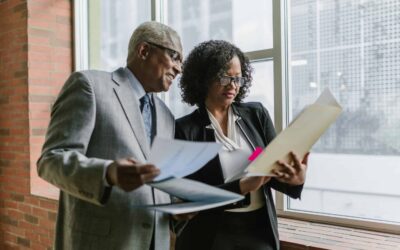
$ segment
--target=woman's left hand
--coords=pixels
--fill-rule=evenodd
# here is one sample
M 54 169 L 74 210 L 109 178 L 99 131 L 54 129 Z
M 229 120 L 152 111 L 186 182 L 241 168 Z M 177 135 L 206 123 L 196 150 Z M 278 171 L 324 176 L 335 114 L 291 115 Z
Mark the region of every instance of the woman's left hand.
M 294 152 L 290 152 L 290 154 L 292 158 L 292 164 L 286 163 L 280 160 L 277 162 L 280 167 L 277 169 L 272 170 L 272 173 L 276 175 L 276 177 L 275 177 L 278 181 L 292 185 L 300 185 L 304 184 L 306 176 L 306 172 L 307 168 L 309 152 L 306 154 L 302 160 L 300 160 L 298 156 Z

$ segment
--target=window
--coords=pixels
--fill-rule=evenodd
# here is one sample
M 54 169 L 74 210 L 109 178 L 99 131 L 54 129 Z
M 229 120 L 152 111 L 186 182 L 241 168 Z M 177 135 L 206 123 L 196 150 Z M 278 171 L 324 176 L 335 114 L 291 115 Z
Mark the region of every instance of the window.
M 232 0 L 221 0 L 217 1 L 209 0 L 200 1 L 194 0 L 168 0 L 164 6 L 167 13 L 163 18 L 165 22 L 176 30 L 181 35 L 185 57 L 198 43 L 212 39 L 220 39 L 230 41 L 239 47 L 242 51 L 247 52 L 259 51 L 258 53 L 271 50 L 272 46 L 272 4 L 271 0 L 254 0 L 250 1 Z M 255 78 L 247 100 L 255 100 L 262 101 L 269 104 L 268 108 L 271 114 L 273 114 L 273 92 L 269 93 L 262 91 L 266 94 L 260 94 L 259 90 L 273 90 L 272 62 L 259 62 L 252 64 L 255 69 Z M 166 96 L 166 101 L 177 118 L 188 113 L 195 108 L 182 104 L 177 79 Z M 252 59 L 263 60 L 272 60 L 269 55 L 259 55 Z
M 106 0 L 89 0 L 88 9 L 88 58 L 89 68 L 94 69 L 108 70 L 110 71 L 126 65 L 126 59 L 129 40 L 133 30 L 141 23 L 151 19 L 151 8 L 150 1 L 134 1 L 116 0 L 112 1 Z
M 400 70 L 399 56 L 400 46 L 400 3 L 396 1 L 302 0 L 290 0 L 289 40 L 290 48 L 289 60 L 291 64 L 289 68 L 291 74 L 289 98 L 290 114 L 297 115 L 306 104 L 313 102 L 324 88 L 329 87 L 343 107 L 343 113 L 311 150 L 307 181 L 300 201 L 287 199 L 287 207 L 289 211 L 309 213 L 334 217 L 358 219 L 362 225 L 365 220 L 400 225 L 400 185 L 398 181 L 400 177 Z
M 307 180 L 300 202 L 277 194 L 277 210 L 280 215 L 332 223 L 336 223 L 397 232 L 400 228 L 400 201 L 399 197 L 400 161 L 399 153 L 400 149 L 400 65 L 398 56 L 400 48 L 400 2 L 396 0 L 243 0 L 210 0 L 198 1 L 192 0 L 112 1 L 88 1 L 88 7 L 83 7 L 86 1 L 74 0 L 83 15 L 77 18 L 77 69 L 92 68 L 110 70 L 125 64 L 128 41 L 134 27 L 143 21 L 156 20 L 172 26 L 181 35 L 184 49 L 184 57 L 198 43 L 211 39 L 223 39 L 234 43 L 249 55 L 255 70 L 253 84 L 246 101 L 261 101 L 268 109 L 278 131 L 282 130 L 304 106 L 313 102 L 325 87 L 329 87 L 344 109 L 343 113 L 312 149 Z M 189 113 L 193 108 L 182 103 L 176 80 L 169 92 L 161 95 L 176 117 Z

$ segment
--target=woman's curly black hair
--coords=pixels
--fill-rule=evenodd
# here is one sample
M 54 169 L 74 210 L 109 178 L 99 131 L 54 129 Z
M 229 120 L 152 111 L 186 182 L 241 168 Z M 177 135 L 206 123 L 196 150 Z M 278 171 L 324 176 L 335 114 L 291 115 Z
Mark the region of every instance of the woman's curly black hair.
M 245 79 L 243 86 L 240 89 L 235 99 L 236 102 L 241 102 L 248 92 L 252 79 L 252 73 L 253 69 L 250 64 L 249 60 L 240 49 L 227 41 L 217 40 L 212 40 L 201 43 L 192 50 L 183 64 L 183 69 L 181 78 L 179 84 L 183 101 L 193 106 L 194 105 L 200 106 L 204 104 L 208 91 L 213 82 L 223 76 L 229 68 L 229 63 L 235 55 L 238 57 L 241 65 L 242 75 Z

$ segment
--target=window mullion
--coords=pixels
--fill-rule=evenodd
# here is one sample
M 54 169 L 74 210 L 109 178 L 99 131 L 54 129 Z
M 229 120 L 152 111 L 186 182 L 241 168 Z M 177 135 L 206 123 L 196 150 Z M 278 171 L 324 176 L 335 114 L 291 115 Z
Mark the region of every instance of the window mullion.
M 288 80 L 288 76 L 287 57 L 288 53 L 287 48 L 288 35 L 287 30 L 287 7 L 286 9 L 287 1 L 285 0 L 272 0 L 273 10 L 273 51 L 272 51 L 274 62 L 274 118 L 275 128 L 278 133 L 283 130 L 287 123 L 288 117 L 287 113 L 288 102 L 287 98 Z M 285 196 L 279 192 L 275 192 L 276 206 L 277 212 L 284 211 L 286 207 Z

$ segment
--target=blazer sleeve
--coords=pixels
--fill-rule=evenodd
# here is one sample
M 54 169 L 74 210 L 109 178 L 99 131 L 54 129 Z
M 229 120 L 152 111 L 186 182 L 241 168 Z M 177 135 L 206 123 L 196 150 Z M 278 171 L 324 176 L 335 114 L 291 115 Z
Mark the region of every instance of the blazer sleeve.
M 247 194 L 243 200 L 224 206 L 216 208 L 213 209 L 216 210 L 223 210 L 228 209 L 239 208 L 247 206 L 250 204 L 250 194 Z M 232 192 L 239 194 L 241 194 L 240 185 L 240 180 L 236 180 L 231 182 L 221 184 L 216 186 L 216 187 Z M 189 133 L 186 129 L 186 132 L 189 134 L 185 134 L 184 130 L 181 126 L 179 122 L 176 122 L 175 127 L 175 137 L 176 139 L 187 140 L 191 140 Z M 196 178 L 196 173 L 187 176 L 187 178 L 198 180 L 200 179 Z M 210 162 L 206 164 L 211 164 L 211 162 L 215 162 L 215 158 Z
M 94 91 L 86 76 L 78 72 L 71 75 L 65 84 L 52 108 L 51 118 L 41 156 L 37 163 L 37 168 L 39 176 L 62 190 L 76 197 L 98 205 L 104 204 L 112 188 L 104 186 L 104 176 L 105 166 L 111 161 L 97 158 L 89 158 L 85 156 L 95 124 L 96 112 L 96 103 Z
M 276 190 L 281 192 L 291 197 L 292 198 L 300 198 L 303 187 L 303 185 L 300 185 L 294 186 L 284 183 L 280 182 L 274 178 L 272 178 L 270 182 L 266 183 L 268 185 Z M 264 106 L 260 103 L 260 107 L 261 113 L 260 117 L 261 119 L 263 131 L 266 142 L 267 143 L 271 142 L 276 136 L 275 128 L 274 127 L 271 119 L 268 112 Z

